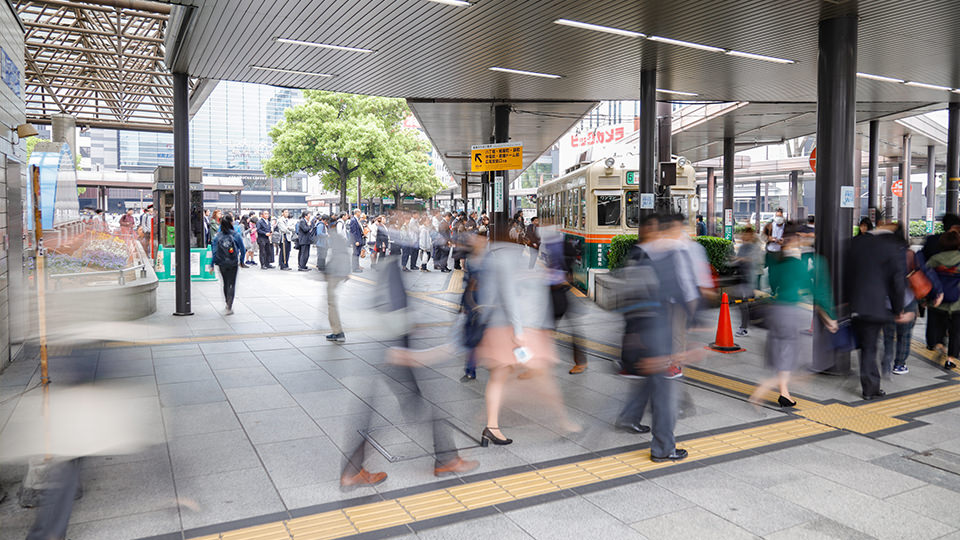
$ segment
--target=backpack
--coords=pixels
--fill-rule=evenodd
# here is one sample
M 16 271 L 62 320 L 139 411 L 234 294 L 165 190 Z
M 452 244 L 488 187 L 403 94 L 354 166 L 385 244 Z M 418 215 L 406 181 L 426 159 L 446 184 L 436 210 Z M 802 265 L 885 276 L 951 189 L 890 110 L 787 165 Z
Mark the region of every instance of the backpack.
M 221 234 L 220 238 L 217 243 L 217 252 L 219 261 L 221 266 L 226 266 L 230 267 L 239 265 L 238 264 L 237 248 L 233 236 Z
M 936 273 L 940 281 L 942 287 L 943 295 L 942 304 L 952 303 L 960 300 L 960 265 L 954 266 L 944 266 L 940 265 L 935 268 Z

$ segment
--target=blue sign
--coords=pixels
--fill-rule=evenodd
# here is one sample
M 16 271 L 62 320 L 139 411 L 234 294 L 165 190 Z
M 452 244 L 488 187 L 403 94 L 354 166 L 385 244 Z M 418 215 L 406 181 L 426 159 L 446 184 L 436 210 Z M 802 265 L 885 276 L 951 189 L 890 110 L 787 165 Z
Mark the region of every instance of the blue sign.
M 21 96 L 20 70 L 14 62 L 0 46 L 0 54 L 3 54 L 0 58 L 0 71 L 2 71 L 2 77 L 3 81 L 14 93 L 17 97 Z

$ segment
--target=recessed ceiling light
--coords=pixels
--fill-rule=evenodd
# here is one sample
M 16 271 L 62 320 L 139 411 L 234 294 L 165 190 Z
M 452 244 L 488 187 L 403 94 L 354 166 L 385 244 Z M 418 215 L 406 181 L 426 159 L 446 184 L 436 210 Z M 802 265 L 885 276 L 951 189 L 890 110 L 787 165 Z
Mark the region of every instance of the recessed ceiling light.
M 858 72 L 857 77 L 874 80 L 886 82 L 899 83 L 905 82 L 901 79 L 865 73 Z
M 304 71 L 275 68 L 259 66 L 250 66 L 251 69 L 266 71 L 276 72 L 287 73 L 320 77 L 332 77 L 335 75 L 322 73 L 314 72 L 308 72 Z
M 777 63 L 784 64 L 792 64 L 796 61 L 780 58 L 732 50 L 727 50 L 726 54 L 733 56 Z
M 935 90 L 948 91 L 952 90 L 948 87 L 913 81 L 909 81 L 904 84 L 909 86 L 930 89 Z
M 433 2 L 438 3 L 455 6 L 464 7 L 468 7 L 472 5 L 471 2 L 466 1 L 462 0 L 428 0 Z
M 647 39 L 653 41 L 666 43 L 681 46 L 714 52 L 726 52 L 723 48 L 716 47 L 690 42 L 668 38 L 657 36 L 648 36 Z
M 328 44 L 285 38 L 276 38 L 277 42 L 292 44 L 309 46 L 351 52 L 367 54 L 374 52 L 373 50 L 367 49 L 343 46 Z
M 557 79 L 562 77 L 559 75 L 536 72 L 520 70 L 498 67 L 492 67 L 488 70 L 506 73 L 523 75 Z
M 629 37 L 640 38 L 645 37 L 645 34 L 637 32 L 616 28 L 565 19 L 559 19 L 553 22 L 556 24 L 579 28 L 583 29 L 604 32 Z
M 659 88 L 655 91 L 662 93 L 672 94 L 684 96 L 696 96 L 697 94 L 695 93 L 665 89 L 659 89 Z

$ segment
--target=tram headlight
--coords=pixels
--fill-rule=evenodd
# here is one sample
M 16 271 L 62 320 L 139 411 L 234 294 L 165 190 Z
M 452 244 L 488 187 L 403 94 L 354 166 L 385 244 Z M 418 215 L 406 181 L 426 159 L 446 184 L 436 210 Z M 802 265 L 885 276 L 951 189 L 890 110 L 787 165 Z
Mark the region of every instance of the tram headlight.
M 606 168 L 611 169 L 615 166 L 615 159 L 612 157 L 608 157 L 604 162 Z

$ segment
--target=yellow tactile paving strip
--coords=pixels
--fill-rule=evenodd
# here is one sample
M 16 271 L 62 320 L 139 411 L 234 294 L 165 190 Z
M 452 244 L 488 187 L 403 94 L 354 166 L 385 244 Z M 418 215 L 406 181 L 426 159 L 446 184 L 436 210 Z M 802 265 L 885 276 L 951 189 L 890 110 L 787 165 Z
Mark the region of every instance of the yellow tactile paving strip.
M 327 512 L 199 538 L 194 540 L 322 540 L 345 537 L 505 503 L 674 466 L 672 462 L 655 463 L 651 460 L 649 449 L 644 449 L 475 482 L 360 506 L 350 507 Z M 698 461 L 835 431 L 832 427 L 801 418 L 721 434 L 708 436 L 683 442 L 682 447 L 688 450 L 690 456 L 686 461 Z

